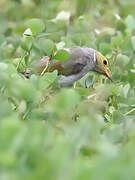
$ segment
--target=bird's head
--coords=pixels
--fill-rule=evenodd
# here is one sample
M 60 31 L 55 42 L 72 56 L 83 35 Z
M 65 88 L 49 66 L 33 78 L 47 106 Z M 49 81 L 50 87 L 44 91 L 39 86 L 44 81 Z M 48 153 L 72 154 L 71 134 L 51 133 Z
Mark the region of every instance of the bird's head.
M 94 60 L 95 64 L 96 64 L 94 69 L 95 71 L 104 75 L 110 79 L 111 81 L 112 79 L 109 68 L 109 66 L 107 58 L 100 53 L 96 51 L 94 53 Z

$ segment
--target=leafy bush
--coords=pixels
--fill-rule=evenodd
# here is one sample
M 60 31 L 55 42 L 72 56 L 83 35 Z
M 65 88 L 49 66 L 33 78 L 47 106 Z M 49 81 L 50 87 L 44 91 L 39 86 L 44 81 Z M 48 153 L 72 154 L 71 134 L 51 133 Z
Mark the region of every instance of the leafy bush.
M 36 179 L 74 179 L 111 180 L 118 179 L 135 180 L 134 166 L 135 162 L 134 156 L 135 140 L 135 76 L 135 13 L 134 8 L 135 2 L 132 0 L 127 1 L 115 0 L 110 1 L 104 0 L 98 1 L 78 0 L 72 1 L 54 0 L 50 1 L 36 0 L 0 0 L 0 67 L 0 180 Z M 61 49 L 74 46 L 87 46 L 97 49 L 107 57 L 109 61 L 113 78 L 113 82 L 111 82 L 104 77 L 91 72 L 77 82 L 75 87 L 67 88 L 60 88 L 57 82 L 59 78 L 56 71 L 50 73 L 46 73 L 42 76 L 32 74 L 30 79 L 26 79 L 19 73 L 25 69 L 33 67 L 36 62 L 45 55 L 53 56 L 57 59 L 62 60 L 68 60 L 68 53 Z

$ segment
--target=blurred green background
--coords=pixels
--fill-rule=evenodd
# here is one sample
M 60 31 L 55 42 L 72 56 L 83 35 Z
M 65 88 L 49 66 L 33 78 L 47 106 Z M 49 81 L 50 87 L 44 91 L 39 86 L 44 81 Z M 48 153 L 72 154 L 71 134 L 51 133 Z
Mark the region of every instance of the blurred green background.
M 134 155 L 135 153 L 135 67 L 135 0 L 45 0 L 0 0 L 0 180 L 19 180 L 23 179 L 36 180 L 42 180 L 46 179 L 53 180 L 109 180 L 135 180 L 135 175 L 134 169 L 135 161 Z M 76 87 L 66 88 L 59 88 L 57 81 L 58 79 L 57 72 L 47 73 L 43 76 L 31 75 L 30 80 L 27 80 L 18 73 L 28 67 L 32 67 L 37 61 L 45 55 L 52 55 L 53 52 L 62 48 L 75 46 L 84 46 L 91 47 L 98 50 L 108 58 L 113 78 L 113 82 L 111 82 L 104 77 L 94 73 L 90 73 L 76 83 Z M 27 30 L 31 27 L 31 31 Z

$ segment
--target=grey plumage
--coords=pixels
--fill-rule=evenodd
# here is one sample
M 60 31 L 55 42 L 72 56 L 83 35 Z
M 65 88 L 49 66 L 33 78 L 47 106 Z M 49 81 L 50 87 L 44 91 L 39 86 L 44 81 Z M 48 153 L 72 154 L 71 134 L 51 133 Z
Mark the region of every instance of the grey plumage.
M 70 86 L 76 81 L 80 79 L 86 74 L 90 71 L 94 69 L 96 64 L 95 64 L 94 60 L 94 56 L 95 50 L 91 48 L 83 47 L 73 47 L 75 48 L 70 48 L 66 49 L 70 54 L 70 59 L 62 63 L 64 68 L 64 66 L 66 67 L 64 72 L 64 76 L 61 77 L 59 81 L 59 84 L 62 86 Z M 68 70 L 68 71 L 66 70 L 67 68 Z
M 33 68 L 33 70 L 39 74 L 43 74 L 42 72 L 51 72 L 55 70 L 58 70 L 58 74 L 61 75 L 59 82 L 60 86 L 70 86 L 76 81 L 80 79 L 86 74 L 90 71 L 95 71 L 101 74 L 102 74 L 106 75 L 110 80 L 111 78 L 111 76 L 109 72 L 108 63 L 106 58 L 99 52 L 91 48 L 85 47 L 81 47 L 77 46 L 77 47 L 68 48 L 64 48 L 69 52 L 70 56 L 69 59 L 65 61 L 61 61 L 50 59 L 50 57 L 46 56 L 41 59 L 41 60 L 37 62 Z M 106 64 L 102 63 L 106 60 Z M 24 71 L 26 72 L 22 74 L 27 74 L 27 71 Z

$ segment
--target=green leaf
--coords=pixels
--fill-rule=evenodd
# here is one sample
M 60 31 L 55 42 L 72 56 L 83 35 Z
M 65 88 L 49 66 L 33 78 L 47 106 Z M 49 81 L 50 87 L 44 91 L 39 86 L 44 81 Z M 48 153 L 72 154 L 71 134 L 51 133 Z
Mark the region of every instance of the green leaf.
M 0 62 L 0 71 L 6 71 L 8 69 L 8 65 L 6 63 Z
M 5 38 L 4 35 L 0 35 L 0 46 L 5 42 Z
M 116 124 L 117 124 L 121 123 L 124 119 L 124 114 L 120 113 L 117 109 L 117 111 L 113 112 L 113 119 Z
M 53 103 L 55 103 L 56 109 L 60 110 L 64 110 L 65 112 L 65 109 L 72 108 L 79 103 L 80 99 L 80 95 L 73 89 L 63 89 L 61 92 L 56 95 L 55 102 L 53 100 Z
M 14 58 L 13 61 L 13 63 L 19 72 L 24 70 L 25 64 L 24 60 L 21 58 Z
M 117 85 L 113 85 L 112 83 L 111 87 L 111 91 L 114 96 L 119 96 L 120 90 L 120 86 Z
M 32 36 L 24 36 L 21 40 L 21 45 L 22 49 L 26 51 L 30 51 L 31 47 L 32 49 L 33 42 L 34 40 Z
M 53 41 L 49 39 L 41 38 L 40 38 L 38 42 L 39 47 L 43 52 L 44 53 L 48 56 L 50 56 L 53 52 L 55 45 Z
M 124 32 L 126 28 L 126 25 L 124 21 L 120 19 L 118 21 L 117 19 L 116 27 L 119 31 Z
M 107 43 L 100 43 L 99 48 L 101 53 L 105 55 L 111 52 L 111 49 L 109 44 Z
M 131 31 L 135 29 L 135 21 L 133 17 L 134 16 L 128 15 L 125 21 L 127 25 L 129 30 Z
M 110 130 L 108 127 L 107 131 L 106 129 L 104 133 L 106 137 L 107 137 L 110 142 L 117 143 L 121 141 L 122 141 L 123 137 L 123 128 L 121 124 L 120 125 L 116 124 L 114 124 L 112 128 L 111 126 Z
M 120 67 L 124 67 L 128 64 L 130 60 L 128 56 L 121 54 L 120 53 L 117 57 L 116 62 L 116 64 L 120 66 Z
M 31 28 L 29 29 L 31 30 L 33 35 L 36 35 L 40 33 L 45 29 L 45 25 L 43 21 L 40 19 L 36 18 L 34 19 L 30 19 L 29 22 L 28 20 L 26 24 L 27 28 Z
M 1 106 L 0 111 L 0 115 L 2 121 L 3 116 L 7 116 L 11 111 L 12 110 L 10 104 L 9 104 L 7 99 L 1 96 L 0 99 L 0 108 Z
M 45 89 L 49 87 L 56 79 L 57 77 L 57 73 L 58 75 L 57 71 L 53 71 L 53 72 L 50 73 L 50 72 L 45 73 L 43 76 L 40 76 L 39 81 L 39 89 Z
M 118 35 L 118 36 L 113 37 L 111 42 L 111 46 L 112 48 L 116 48 L 120 46 L 121 47 L 124 41 L 124 39 L 122 35 Z
M 135 36 L 133 36 L 131 37 L 131 41 L 132 45 L 134 51 L 135 49 Z
M 34 99 L 36 94 L 36 90 L 31 82 L 23 79 L 21 77 L 19 74 L 20 73 L 15 73 L 13 74 L 12 72 L 12 76 L 10 78 L 11 83 L 9 84 L 9 88 L 7 90 L 8 94 L 15 99 L 20 99 L 20 100 L 22 99 L 26 101 L 26 102 L 30 102 L 30 101 L 34 102 Z
M 129 83 L 124 86 L 121 86 L 121 94 L 120 92 L 121 97 L 127 98 L 128 97 L 128 93 L 130 89 L 130 84 Z
M 63 49 L 62 49 L 58 51 L 57 52 L 53 58 L 57 60 L 64 61 L 68 60 L 70 56 L 69 52 Z

